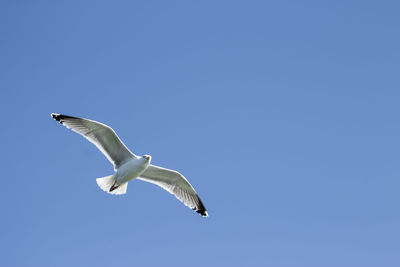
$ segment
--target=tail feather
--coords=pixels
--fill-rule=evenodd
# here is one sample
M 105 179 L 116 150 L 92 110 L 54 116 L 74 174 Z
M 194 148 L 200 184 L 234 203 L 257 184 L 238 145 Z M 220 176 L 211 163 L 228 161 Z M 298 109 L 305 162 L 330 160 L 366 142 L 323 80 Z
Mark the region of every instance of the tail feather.
M 97 178 L 96 181 L 99 187 L 104 191 L 110 194 L 118 195 L 125 194 L 127 190 L 127 183 L 124 183 L 120 185 L 116 185 L 115 175 L 112 175 L 104 177 L 100 178 Z

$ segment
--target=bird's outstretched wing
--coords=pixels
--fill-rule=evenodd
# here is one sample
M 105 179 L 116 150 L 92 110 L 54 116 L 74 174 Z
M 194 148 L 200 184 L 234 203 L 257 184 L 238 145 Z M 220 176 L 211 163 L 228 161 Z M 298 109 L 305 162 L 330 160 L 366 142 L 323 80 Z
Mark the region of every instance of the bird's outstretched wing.
M 175 197 L 181 201 L 187 206 L 194 210 L 201 215 L 207 217 L 208 215 L 207 211 L 202 202 L 193 188 L 183 175 L 178 172 L 160 167 L 153 165 L 149 165 L 145 172 L 138 177 L 138 179 L 155 184 L 161 187 L 166 190 L 170 193 L 175 195 Z
M 50 116 L 68 128 L 72 129 L 74 132 L 78 133 L 86 138 L 96 146 L 107 158 L 114 166 L 114 169 L 118 169 L 121 165 L 131 158 L 136 157 L 122 142 L 116 134 L 113 129 L 106 125 L 92 120 L 84 119 L 60 114 L 52 113 Z

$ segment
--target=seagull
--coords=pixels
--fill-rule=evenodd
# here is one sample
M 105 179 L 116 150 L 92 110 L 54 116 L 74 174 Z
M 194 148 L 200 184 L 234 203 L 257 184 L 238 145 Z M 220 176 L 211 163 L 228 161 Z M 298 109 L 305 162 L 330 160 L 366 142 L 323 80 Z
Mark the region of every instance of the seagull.
M 194 189 L 182 174 L 176 171 L 164 168 L 151 164 L 151 155 L 138 156 L 131 152 L 123 143 L 112 128 L 106 125 L 96 121 L 70 116 L 55 113 L 51 113 L 51 117 L 63 125 L 86 138 L 98 148 L 114 166 L 114 174 L 104 177 L 96 179 L 98 186 L 107 193 L 117 195 L 121 195 L 127 193 L 127 186 L 129 181 L 136 179 L 155 184 L 172 194 L 187 206 L 195 211 L 202 216 L 209 217 L 205 207 Z

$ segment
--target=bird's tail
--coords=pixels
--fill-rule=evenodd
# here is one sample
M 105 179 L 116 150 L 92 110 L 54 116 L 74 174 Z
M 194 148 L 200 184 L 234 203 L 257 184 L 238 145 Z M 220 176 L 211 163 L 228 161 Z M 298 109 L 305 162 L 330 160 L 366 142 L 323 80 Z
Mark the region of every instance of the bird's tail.
M 97 178 L 96 181 L 99 187 L 104 191 L 110 194 L 121 195 L 126 193 L 127 189 L 127 183 L 124 183 L 120 185 L 117 185 L 116 182 L 115 175 L 111 175 L 109 176 L 103 177 L 101 178 Z

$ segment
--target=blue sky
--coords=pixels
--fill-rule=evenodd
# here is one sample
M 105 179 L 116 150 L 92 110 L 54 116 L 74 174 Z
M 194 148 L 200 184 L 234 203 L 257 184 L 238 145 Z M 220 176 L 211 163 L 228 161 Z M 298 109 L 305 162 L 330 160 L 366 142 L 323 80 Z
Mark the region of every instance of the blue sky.
M 398 1 L 149 1 L 0 1 L 0 117 L 3 125 L 0 138 L 2 168 L 0 266 L 188 266 L 305 266 L 400 266 L 400 233 L 399 229 L 400 143 L 399 108 L 400 24 Z M 113 173 L 112 166 L 98 150 L 83 138 L 50 119 L 50 112 L 79 116 L 100 121 L 113 127 L 129 148 L 138 155 L 150 154 L 154 164 L 178 170 L 186 176 L 198 192 L 210 214 L 209 218 L 202 218 L 160 188 L 140 181 L 130 182 L 127 195 L 119 197 L 107 195 L 96 186 L 95 179 Z

